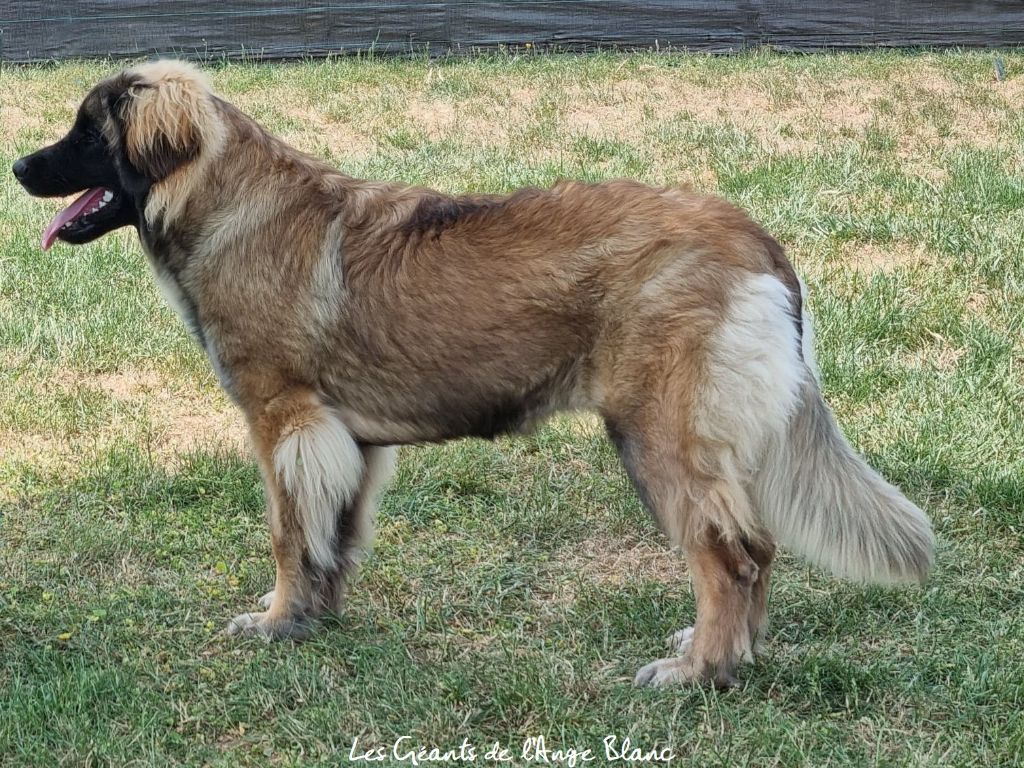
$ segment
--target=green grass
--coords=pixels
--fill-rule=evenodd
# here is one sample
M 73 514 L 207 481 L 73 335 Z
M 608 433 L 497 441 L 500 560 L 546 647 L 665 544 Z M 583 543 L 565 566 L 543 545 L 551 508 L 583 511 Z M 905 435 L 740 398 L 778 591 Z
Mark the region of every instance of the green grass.
M 940 541 L 936 574 L 924 588 L 892 591 L 844 584 L 784 557 L 774 582 L 769 653 L 743 672 L 744 687 L 724 693 L 701 689 L 636 690 L 629 684 L 636 667 L 665 653 L 664 636 L 692 622 L 694 603 L 681 564 L 643 513 L 600 430 L 588 420 L 559 419 L 529 438 L 404 449 L 396 482 L 381 504 L 376 550 L 362 570 L 345 614 L 306 643 L 272 645 L 226 638 L 222 626 L 270 586 L 273 572 L 257 470 L 239 439 L 240 428 L 201 356 L 157 294 L 136 241 L 126 232 L 78 249 L 38 250 L 38 236 L 57 205 L 31 199 L 0 173 L 0 753 L 10 764 L 340 764 L 355 737 L 368 749 L 409 734 L 415 744 L 453 748 L 467 738 L 482 755 L 495 740 L 517 752 L 525 737 L 543 735 L 548 745 L 600 751 L 606 734 L 675 750 L 677 765 L 1014 765 L 1024 760 L 1024 327 L 1024 55 L 1005 53 L 1008 81 L 993 83 L 989 53 L 940 54 L 498 57 L 448 61 L 351 59 L 284 65 L 225 64 L 212 73 L 218 88 L 287 139 L 357 174 L 461 190 L 502 190 L 569 177 L 687 183 L 743 204 L 784 242 L 810 287 L 825 389 L 850 439 L 932 516 Z M 83 92 L 115 64 L 72 64 L 0 71 L 0 167 L 63 133 Z

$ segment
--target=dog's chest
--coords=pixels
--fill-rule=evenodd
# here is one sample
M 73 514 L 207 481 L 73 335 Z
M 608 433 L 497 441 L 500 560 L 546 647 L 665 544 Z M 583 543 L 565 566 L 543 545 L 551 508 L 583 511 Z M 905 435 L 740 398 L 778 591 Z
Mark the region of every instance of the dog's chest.
M 206 353 L 220 385 L 231 397 L 235 397 L 231 377 L 223 364 L 216 335 L 211 328 L 203 326 L 195 301 L 170 271 L 158 265 L 154 265 L 154 275 L 158 289 L 172 309 L 180 316 L 187 328 Z

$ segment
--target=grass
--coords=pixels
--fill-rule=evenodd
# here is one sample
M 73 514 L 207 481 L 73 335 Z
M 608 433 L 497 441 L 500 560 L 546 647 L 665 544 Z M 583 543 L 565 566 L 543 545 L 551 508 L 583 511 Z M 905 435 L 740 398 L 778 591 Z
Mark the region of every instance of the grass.
M 989 53 L 827 55 L 499 57 L 451 61 L 351 59 L 285 65 L 227 64 L 212 72 L 217 88 L 290 140 L 356 174 L 460 190 L 506 190 L 568 176 L 589 179 L 629 176 L 653 183 L 685 182 L 743 204 L 783 241 L 811 289 L 825 389 L 850 439 L 932 516 L 940 541 L 937 571 L 924 588 L 893 591 L 844 584 L 784 557 L 775 576 L 769 654 L 747 669 L 740 690 L 636 690 L 628 683 L 637 666 L 665 653 L 663 637 L 692 621 L 694 606 L 684 568 L 643 513 L 596 423 L 563 417 L 528 438 L 404 449 L 397 481 L 382 503 L 377 542 L 344 615 L 307 643 L 270 645 L 224 637 L 223 625 L 269 587 L 273 572 L 258 480 L 239 422 L 180 324 L 159 300 L 136 240 L 126 231 L 79 249 L 38 250 L 38 236 L 57 205 L 25 197 L 8 173 L 0 175 L 0 750 L 8 764 L 326 764 L 345 763 L 354 737 L 369 750 L 408 734 L 412 744 L 456 749 L 465 737 L 482 755 L 497 740 L 518 756 L 524 738 L 543 735 L 549 747 L 601 750 L 605 735 L 675 751 L 677 765 L 1012 765 L 1024 760 L 1024 443 L 1021 430 L 1024 295 L 1024 55 L 1005 53 L 1008 80 L 993 82 Z M 63 133 L 84 90 L 116 65 L 73 62 L 59 66 L 0 70 L 0 167 Z

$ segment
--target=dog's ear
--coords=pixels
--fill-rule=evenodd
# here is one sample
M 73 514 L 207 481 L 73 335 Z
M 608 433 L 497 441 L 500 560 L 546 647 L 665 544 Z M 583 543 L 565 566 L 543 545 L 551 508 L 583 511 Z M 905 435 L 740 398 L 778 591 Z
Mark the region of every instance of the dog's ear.
M 112 94 L 109 109 L 121 127 L 123 151 L 132 165 L 154 182 L 162 181 L 178 168 L 198 156 L 210 131 L 210 123 L 213 119 L 211 91 L 203 75 L 192 66 L 179 61 L 163 61 L 147 64 L 125 73 L 125 88 L 117 95 Z

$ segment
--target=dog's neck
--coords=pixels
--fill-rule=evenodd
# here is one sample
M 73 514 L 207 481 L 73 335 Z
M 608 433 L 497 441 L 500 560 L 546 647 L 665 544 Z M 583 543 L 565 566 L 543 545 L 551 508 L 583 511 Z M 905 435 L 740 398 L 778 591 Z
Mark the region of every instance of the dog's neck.
M 145 204 L 139 233 L 145 249 L 154 263 L 179 273 L 192 264 L 217 259 L 222 248 L 260 253 L 270 250 L 287 250 L 288 243 L 268 242 L 261 234 L 269 217 L 281 216 L 282 201 L 308 201 L 309 207 L 322 212 L 324 229 L 335 216 L 347 221 L 362 219 L 368 200 L 397 186 L 365 181 L 347 175 L 320 159 L 292 148 L 231 105 L 218 99 L 218 113 L 224 125 L 216 145 L 204 148 L 197 157 L 161 182 L 153 185 Z

